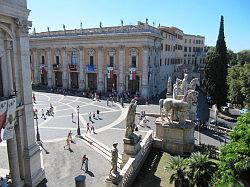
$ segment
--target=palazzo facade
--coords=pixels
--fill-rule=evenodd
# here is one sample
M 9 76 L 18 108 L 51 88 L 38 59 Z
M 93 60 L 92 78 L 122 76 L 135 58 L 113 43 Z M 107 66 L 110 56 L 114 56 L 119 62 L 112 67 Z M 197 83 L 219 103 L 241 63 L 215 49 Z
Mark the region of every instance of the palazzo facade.
M 27 8 L 27 4 L 26 0 L 0 0 L 0 100 L 1 104 L 0 117 L 0 133 L 2 137 L 2 132 L 9 131 L 8 138 L 6 139 L 9 165 L 11 180 L 14 187 L 27 186 L 36 186 L 45 179 L 45 173 L 42 164 L 40 147 L 38 145 L 35 140 L 33 108 L 31 96 L 32 92 L 31 87 L 29 55 L 29 40 L 28 31 L 31 24 L 28 20 L 29 11 Z M 10 113 L 9 108 L 9 103 L 5 110 L 6 103 L 11 100 L 15 109 L 10 112 L 16 117 L 6 119 L 6 114 Z M 14 124 L 12 129 L 5 128 L 4 129 L 5 124 Z M 1 137 L 0 144 L 6 144 L 2 141 Z M 0 152 L 1 158 L 3 156 Z
M 132 25 L 87 29 L 66 30 L 58 31 L 51 31 L 39 33 L 33 32 L 30 36 L 30 57 L 32 77 L 34 84 L 43 84 L 51 88 L 57 87 L 65 89 L 69 88 L 72 89 L 96 91 L 107 92 L 116 91 L 120 93 L 127 90 L 133 94 L 138 93 L 143 97 L 149 97 L 158 93 L 161 85 L 158 84 L 160 78 L 159 69 L 162 37 L 160 31 L 156 28 L 151 26 L 146 23 L 138 22 L 138 25 Z

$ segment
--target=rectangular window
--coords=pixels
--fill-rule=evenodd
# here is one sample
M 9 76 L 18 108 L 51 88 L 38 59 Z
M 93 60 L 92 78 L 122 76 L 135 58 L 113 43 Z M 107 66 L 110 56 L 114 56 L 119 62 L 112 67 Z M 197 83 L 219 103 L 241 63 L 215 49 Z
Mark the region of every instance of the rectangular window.
M 169 50 L 168 49 L 168 45 L 165 45 L 165 51 Z
M 189 43 L 191 43 L 191 39 L 189 39 Z
M 193 52 L 190 50 L 193 48 L 189 47 L 189 52 Z
M 46 57 L 42 56 L 42 63 L 44 66 L 45 62 L 45 58 Z
M 110 62 L 109 65 L 110 67 L 114 67 L 114 56 L 110 56 L 110 60 L 109 58 Z
M 193 40 L 193 44 L 195 44 L 195 40 Z
M 193 47 L 193 52 L 196 52 L 195 47 Z
M 30 64 L 32 64 L 32 58 L 30 54 Z
M 89 60 L 89 64 L 90 66 L 94 66 L 94 57 L 92 56 L 90 56 Z
M 163 50 L 163 44 L 161 44 L 161 50 Z
M 165 59 L 165 67 L 166 65 L 166 57 Z
M 187 52 L 187 47 L 185 45 L 184 50 L 184 52 Z
M 187 43 L 187 39 L 185 39 L 185 43 Z
M 56 65 L 59 65 L 59 56 L 56 56 Z
M 160 59 L 160 67 L 162 63 L 162 59 Z
M 132 56 L 132 60 L 131 67 L 135 68 L 136 66 L 136 56 Z

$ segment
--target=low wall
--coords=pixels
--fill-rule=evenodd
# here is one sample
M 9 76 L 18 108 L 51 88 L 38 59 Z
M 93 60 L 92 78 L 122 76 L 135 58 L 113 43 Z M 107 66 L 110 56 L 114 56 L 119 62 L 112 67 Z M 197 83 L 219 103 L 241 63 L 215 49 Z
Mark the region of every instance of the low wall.
M 141 149 L 134 158 L 130 158 L 124 166 L 120 173 L 121 177 L 122 175 L 122 180 L 120 186 L 124 187 L 128 187 L 131 186 L 141 168 L 149 153 L 151 149 L 153 140 L 153 132 L 151 129 L 146 135 L 140 144 L 141 145 Z

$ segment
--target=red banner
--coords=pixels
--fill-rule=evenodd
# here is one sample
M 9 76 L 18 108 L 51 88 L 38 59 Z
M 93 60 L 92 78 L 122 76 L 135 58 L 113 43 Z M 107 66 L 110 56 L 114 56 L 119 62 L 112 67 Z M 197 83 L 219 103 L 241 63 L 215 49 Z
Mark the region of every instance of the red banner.
M 7 102 L 8 104 L 7 100 L 5 101 L 0 102 L 0 144 L 2 141 L 2 129 L 5 128 L 7 113 L 7 106 L 8 106 Z
M 136 80 L 136 69 L 134 68 L 130 68 L 129 73 L 130 80 Z

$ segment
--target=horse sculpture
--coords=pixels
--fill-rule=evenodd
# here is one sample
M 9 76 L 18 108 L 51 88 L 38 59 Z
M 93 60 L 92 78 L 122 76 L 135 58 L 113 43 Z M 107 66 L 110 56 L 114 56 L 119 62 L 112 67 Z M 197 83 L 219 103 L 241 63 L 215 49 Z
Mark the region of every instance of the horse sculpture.
M 193 78 L 190 82 L 188 86 L 188 89 L 191 90 L 195 90 L 196 88 L 196 86 L 200 86 L 200 83 L 198 78 Z
M 170 123 L 174 121 L 178 121 L 181 123 L 185 122 L 185 120 L 189 118 L 189 115 L 188 115 L 191 109 L 192 104 L 197 102 L 198 92 L 193 90 L 188 90 L 188 91 L 184 96 L 182 100 L 177 100 L 172 98 L 162 99 L 159 100 L 160 109 L 161 119 L 164 120 L 163 115 L 167 118 Z M 170 117 L 169 119 L 169 115 L 170 113 Z

